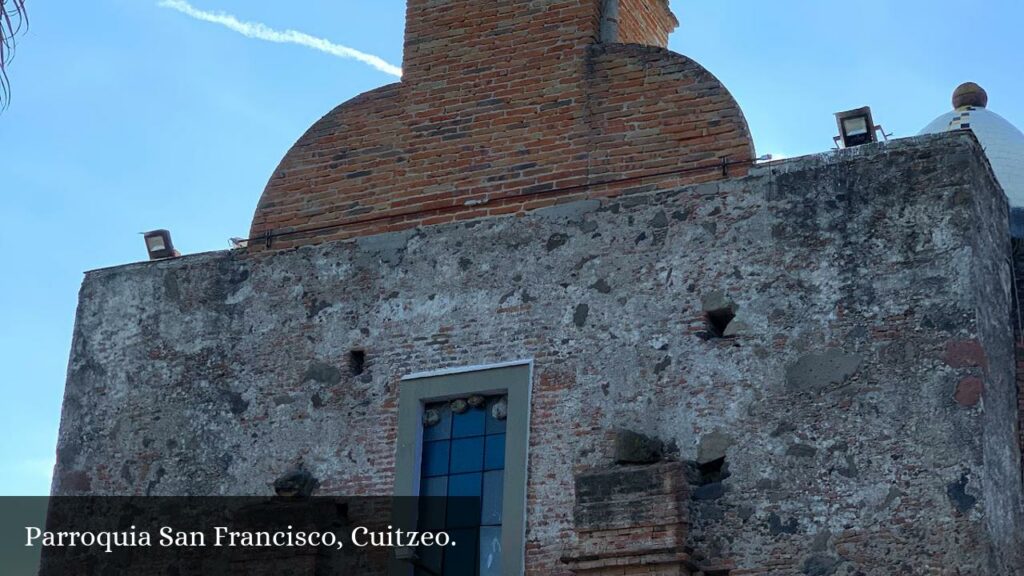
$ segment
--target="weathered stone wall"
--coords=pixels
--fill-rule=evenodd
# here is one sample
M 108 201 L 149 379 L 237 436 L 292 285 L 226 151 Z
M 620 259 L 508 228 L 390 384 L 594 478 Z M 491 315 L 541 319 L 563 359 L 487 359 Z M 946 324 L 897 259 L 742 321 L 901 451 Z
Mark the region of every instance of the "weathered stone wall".
M 527 513 L 527 569 L 532 574 L 567 573 L 562 559 L 579 544 L 573 516 L 575 476 L 613 466 L 612 430 L 626 427 L 667 441 L 681 460 L 726 458 L 715 476 L 692 486 L 687 541 L 703 564 L 736 568 L 734 574 L 1012 574 L 1021 567 L 1021 477 L 1016 447 L 1005 202 L 971 134 L 951 133 L 852 149 L 760 167 L 747 177 L 671 190 L 562 204 L 515 218 L 487 218 L 270 253 L 219 252 L 90 272 L 81 291 L 52 491 L 57 494 L 270 494 L 270 482 L 300 459 L 321 480 L 323 493 L 387 494 L 392 488 L 398 379 L 411 372 L 532 358 L 534 362 Z M 718 291 L 738 304 L 734 338 L 711 338 L 701 303 Z M 348 369 L 348 352 L 366 350 L 366 372 L 354 377 Z
M 1012 238 L 1011 243 L 1013 275 L 1013 290 L 1011 294 L 1012 310 L 1011 324 L 1014 338 L 1014 355 L 1016 363 L 1017 409 L 1018 417 L 1018 440 L 1021 447 L 1021 464 L 1022 474 L 1024 474 L 1024 307 L 1022 307 L 1022 298 L 1024 298 L 1024 238 Z
M 991 544 L 998 558 L 1000 551 L 1011 550 L 1019 563 L 1024 553 L 1024 503 L 1020 490 L 1022 479 L 1021 458 L 1024 454 L 1024 444 L 1020 443 L 1019 428 L 1018 383 L 1019 375 L 1016 366 L 1016 350 L 1012 320 L 1014 284 L 1011 241 L 1009 237 L 1009 209 L 1004 195 L 976 195 L 972 202 L 968 201 L 964 192 L 953 201 L 963 204 L 971 203 L 974 210 L 971 267 L 969 274 L 974 278 L 985 278 L 989 281 L 973 283 L 978 344 L 984 353 L 980 358 L 980 373 L 961 379 L 955 398 L 962 398 L 965 386 L 979 379 L 982 383 L 983 421 L 982 425 L 984 474 L 982 485 L 987 527 L 992 537 Z M 981 181 L 994 176 L 987 162 L 980 166 L 973 166 L 969 175 L 972 180 Z M 990 573 L 1024 573 L 1024 564 L 1015 564 L 1016 569 L 996 563 L 987 568 Z M 1011 310 L 1010 326 L 1003 317 Z M 997 224 L 1007 222 L 1007 228 Z

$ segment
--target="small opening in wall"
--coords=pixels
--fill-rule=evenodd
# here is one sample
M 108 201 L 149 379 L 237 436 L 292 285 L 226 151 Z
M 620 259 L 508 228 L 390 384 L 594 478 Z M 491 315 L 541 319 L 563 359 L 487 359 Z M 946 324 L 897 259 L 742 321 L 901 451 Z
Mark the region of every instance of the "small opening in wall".
M 724 337 L 726 329 L 735 317 L 735 312 L 730 308 L 711 311 L 706 313 L 707 329 L 711 336 L 716 338 L 720 338 Z
M 357 376 L 362 375 L 365 369 L 365 350 L 352 350 L 349 354 L 349 368 L 352 376 Z
M 704 485 L 716 482 L 721 482 L 730 476 L 724 456 L 720 458 L 697 466 L 700 474 L 700 485 Z

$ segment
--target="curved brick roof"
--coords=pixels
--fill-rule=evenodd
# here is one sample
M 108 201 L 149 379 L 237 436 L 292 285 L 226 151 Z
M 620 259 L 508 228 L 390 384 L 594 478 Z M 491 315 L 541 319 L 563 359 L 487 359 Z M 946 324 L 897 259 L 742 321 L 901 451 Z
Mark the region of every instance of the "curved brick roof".
M 464 53 L 450 46 L 462 37 L 411 43 L 409 36 L 428 32 L 407 31 L 404 81 L 367 92 L 335 108 L 315 124 L 290 149 L 272 175 L 257 208 L 249 235 L 254 238 L 270 235 L 276 248 L 457 220 L 519 212 L 575 198 L 613 195 L 636 187 L 671 186 L 722 177 L 721 161 L 735 163 L 730 175 L 742 173 L 755 151 L 742 111 L 724 86 L 697 62 L 663 48 L 636 44 L 600 43 L 574 23 L 588 19 L 556 15 L 560 30 L 544 24 L 545 13 L 531 16 L 542 26 L 518 43 L 487 45 L 489 34 L 469 35 Z M 437 42 L 445 60 L 433 63 L 422 54 Z M 552 37 L 524 45 L 525 39 L 548 33 Z M 671 21 L 661 21 L 659 31 L 675 24 L 674 16 Z M 473 16 L 441 14 L 448 19 Z

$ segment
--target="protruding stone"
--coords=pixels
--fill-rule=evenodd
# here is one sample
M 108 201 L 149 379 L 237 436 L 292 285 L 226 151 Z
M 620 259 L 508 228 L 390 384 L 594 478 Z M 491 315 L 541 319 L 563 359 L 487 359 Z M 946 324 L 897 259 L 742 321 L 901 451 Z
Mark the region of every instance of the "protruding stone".
M 723 337 L 732 337 L 748 333 L 751 331 L 751 326 L 746 322 L 739 318 L 735 318 L 727 326 L 723 333 Z
M 319 485 L 319 481 L 308 471 L 300 464 L 286 472 L 280 477 L 274 481 L 273 486 L 276 494 L 281 497 L 288 498 L 302 498 L 309 497 L 316 489 Z
M 819 390 L 831 385 L 844 383 L 858 371 L 862 360 L 859 355 L 846 353 L 838 349 L 829 349 L 823 352 L 807 354 L 786 368 L 786 382 L 789 387 L 802 391 Z
M 615 462 L 621 464 L 644 464 L 658 462 L 664 454 L 664 444 L 660 440 L 628 430 L 620 429 L 615 432 Z
M 717 290 L 706 295 L 702 299 L 702 310 L 707 314 L 716 314 L 727 313 L 734 314 L 740 307 L 723 292 Z
M 710 433 L 702 437 L 698 446 L 697 463 L 700 465 L 704 465 L 710 462 L 724 458 L 728 449 L 734 442 L 732 437 L 720 430 L 715 430 Z

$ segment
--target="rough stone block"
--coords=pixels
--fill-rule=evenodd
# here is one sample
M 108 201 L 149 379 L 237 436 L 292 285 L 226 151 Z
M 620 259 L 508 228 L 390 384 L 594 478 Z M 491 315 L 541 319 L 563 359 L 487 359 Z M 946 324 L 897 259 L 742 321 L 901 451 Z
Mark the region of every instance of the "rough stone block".
M 615 431 L 614 444 L 615 462 L 622 464 L 647 464 L 657 462 L 662 458 L 664 451 L 664 443 L 660 440 L 629 430 L 620 429 Z

